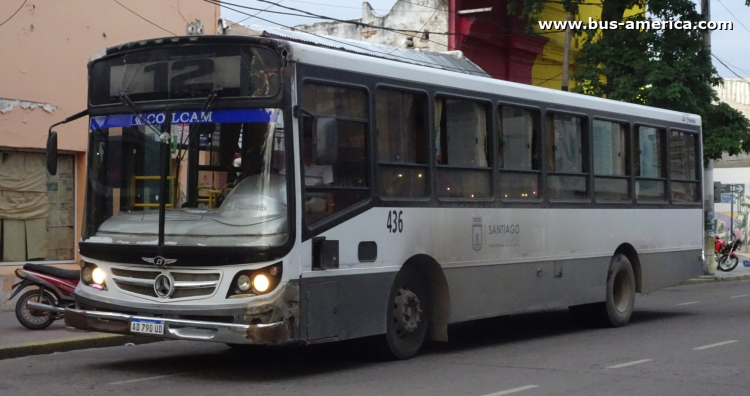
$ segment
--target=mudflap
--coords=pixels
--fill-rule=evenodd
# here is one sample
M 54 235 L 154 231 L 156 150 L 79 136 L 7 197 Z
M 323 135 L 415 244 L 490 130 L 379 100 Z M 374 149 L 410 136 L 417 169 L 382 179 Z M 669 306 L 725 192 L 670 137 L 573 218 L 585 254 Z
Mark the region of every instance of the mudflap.
M 20 282 L 15 284 L 11 287 L 11 290 L 14 290 L 8 300 L 12 300 L 15 296 L 27 287 L 35 284 L 36 283 L 29 281 L 31 280 L 24 280 Z

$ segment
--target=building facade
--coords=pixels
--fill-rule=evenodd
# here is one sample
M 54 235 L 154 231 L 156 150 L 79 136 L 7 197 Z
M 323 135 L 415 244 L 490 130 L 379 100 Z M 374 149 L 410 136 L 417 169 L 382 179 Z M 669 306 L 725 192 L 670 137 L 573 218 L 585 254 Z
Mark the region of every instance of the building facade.
M 560 90 L 565 36 L 565 31 L 542 31 L 535 25 L 533 34 L 525 34 L 527 21 L 507 13 L 507 0 L 412 0 L 397 2 L 387 14 L 378 15 L 368 3 L 364 1 L 362 18 L 347 22 L 322 22 L 294 27 L 305 32 L 428 51 L 446 51 L 459 50 L 494 78 Z M 568 17 L 560 2 L 548 2 L 541 13 L 536 16 L 537 20 L 552 21 L 563 21 Z M 588 22 L 589 18 L 600 19 L 601 8 L 592 3 L 581 5 L 576 19 Z M 584 38 L 573 35 L 570 44 L 570 72 L 575 71 L 575 59 Z M 575 81 L 570 81 L 569 87 L 576 86 Z M 639 10 L 629 10 L 627 15 Z M 364 26 L 355 23 L 370 25 Z
M 92 54 L 106 47 L 142 39 L 186 34 L 186 26 L 197 19 L 201 21 L 207 35 L 216 32 L 219 7 L 202 1 L 182 0 L 130 0 L 110 1 L 88 0 L 29 0 L 19 9 L 22 1 L 0 1 L 0 16 L 4 19 L 19 11 L 0 28 L 0 151 L 0 309 L 13 308 L 6 299 L 15 280 L 14 269 L 24 262 L 34 261 L 77 268 L 79 258 L 77 246 L 82 222 L 88 130 L 87 119 L 82 119 L 54 128 L 58 133 L 59 160 L 57 176 L 50 175 L 46 172 L 44 151 L 49 126 L 85 109 L 87 102 L 87 62 Z
M 733 206 L 730 202 L 714 203 L 715 228 L 718 234 L 728 238 L 730 232 L 730 228 L 734 230 L 736 236 L 745 241 L 741 250 L 748 253 L 748 243 L 750 243 L 750 210 L 747 205 L 750 205 L 750 154 L 740 154 L 732 157 L 725 153 L 721 160 L 714 161 L 714 181 L 726 184 L 740 184 L 744 186 L 744 191 L 740 194 L 735 194 L 735 201 Z M 746 117 L 750 118 L 750 82 L 750 77 L 742 79 L 738 78 L 725 79 L 724 84 L 715 87 L 720 100 L 743 113 Z

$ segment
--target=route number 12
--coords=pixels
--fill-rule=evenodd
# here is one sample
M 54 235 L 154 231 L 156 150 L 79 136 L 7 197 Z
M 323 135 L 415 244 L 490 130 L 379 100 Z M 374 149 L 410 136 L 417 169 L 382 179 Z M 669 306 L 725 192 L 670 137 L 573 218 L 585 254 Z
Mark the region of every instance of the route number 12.
M 402 217 L 403 211 L 394 211 L 388 211 L 387 227 L 391 233 L 401 233 L 403 230 L 403 222 Z

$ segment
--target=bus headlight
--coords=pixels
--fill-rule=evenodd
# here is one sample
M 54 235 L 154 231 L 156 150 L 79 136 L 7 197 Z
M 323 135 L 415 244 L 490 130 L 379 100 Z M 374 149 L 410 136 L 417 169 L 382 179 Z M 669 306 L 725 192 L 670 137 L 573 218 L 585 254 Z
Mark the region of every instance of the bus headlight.
M 81 270 L 81 282 L 85 285 L 100 290 L 107 290 L 106 279 L 106 273 L 96 265 L 91 263 L 83 263 L 83 266 Z
M 253 286 L 254 290 L 257 290 L 258 292 L 263 293 L 267 291 L 270 285 L 270 281 L 268 277 L 264 274 L 257 274 L 253 279 Z
M 81 276 L 82 274 L 82 280 L 87 284 L 92 282 L 93 281 L 92 274 L 92 270 L 91 266 L 87 266 L 82 269 Z
M 91 277 L 94 282 L 95 283 L 99 285 L 103 284 L 105 280 L 105 275 L 104 271 L 97 267 L 91 272 Z
M 282 261 L 275 264 L 253 270 L 241 270 L 234 275 L 226 298 L 246 298 L 266 294 L 271 292 L 276 289 L 281 282 L 283 269 Z
M 237 286 L 240 290 L 241 291 L 246 291 L 250 289 L 251 285 L 249 276 L 243 274 L 238 277 L 237 282 Z

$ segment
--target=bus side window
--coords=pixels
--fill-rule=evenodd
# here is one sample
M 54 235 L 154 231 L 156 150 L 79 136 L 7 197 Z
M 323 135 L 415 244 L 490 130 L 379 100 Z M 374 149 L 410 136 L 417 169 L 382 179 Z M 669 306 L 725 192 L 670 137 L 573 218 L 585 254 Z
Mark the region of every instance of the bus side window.
M 592 133 L 594 149 L 594 171 L 595 175 L 594 186 L 595 198 L 599 201 L 630 201 L 631 197 L 629 185 L 629 162 L 628 125 L 602 120 L 594 120 Z
M 310 117 L 303 117 L 302 128 L 302 173 L 304 177 L 305 189 L 304 205 L 306 224 L 311 226 L 366 199 L 369 195 L 367 172 L 366 136 L 368 124 L 367 105 L 367 95 L 364 90 L 343 86 L 306 82 L 301 89 L 301 106 L 306 110 L 316 115 L 316 122 Z M 326 130 L 335 131 L 336 141 L 335 155 L 326 159 L 318 158 L 313 152 L 315 148 L 314 139 L 316 133 L 325 133 Z M 319 131 L 312 131 L 315 126 Z
M 488 160 L 487 133 L 488 128 L 487 111 L 487 106 L 479 102 L 461 99 L 437 98 L 435 102 L 436 127 L 435 133 L 437 172 L 437 191 L 439 197 L 450 198 L 490 198 L 490 186 L 491 168 Z
M 384 197 L 424 197 L 428 195 L 427 184 L 429 166 L 427 162 L 427 100 L 426 95 L 379 88 L 376 97 L 376 106 L 379 194 Z
M 547 193 L 549 198 L 555 200 L 588 200 L 588 174 L 589 170 L 588 141 L 583 118 L 564 114 L 552 114 L 547 116 L 547 134 L 546 149 L 548 174 L 547 179 Z
M 670 159 L 671 197 L 673 202 L 698 202 L 699 196 L 699 165 L 696 161 L 698 157 L 698 134 L 672 130 L 670 138 Z
M 498 160 L 500 168 L 500 199 L 538 199 L 542 195 L 539 189 L 541 173 L 540 159 L 541 155 L 540 118 L 539 112 L 526 109 L 507 106 L 502 106 L 498 112 L 499 120 L 498 142 L 499 140 Z
M 665 140 L 665 129 L 643 126 L 638 126 L 635 136 L 635 148 L 636 160 L 634 160 L 636 181 L 635 190 L 637 200 L 650 202 L 654 201 L 659 202 L 666 200 L 666 180 L 665 153 L 666 149 Z

